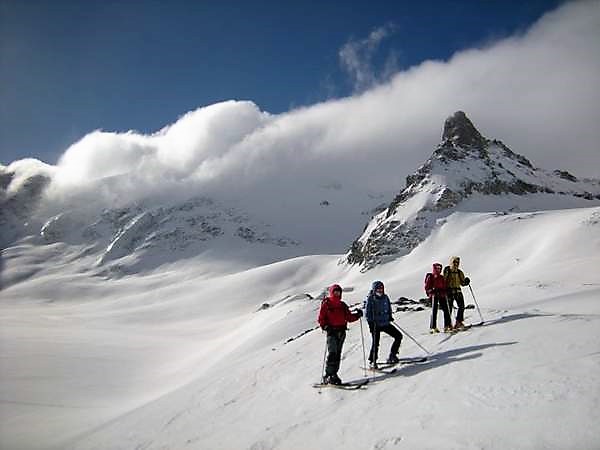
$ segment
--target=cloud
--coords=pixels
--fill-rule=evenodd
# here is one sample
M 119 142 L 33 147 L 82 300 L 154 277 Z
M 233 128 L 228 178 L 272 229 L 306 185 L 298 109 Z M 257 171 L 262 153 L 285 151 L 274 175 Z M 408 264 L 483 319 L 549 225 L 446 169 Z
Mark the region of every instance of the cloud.
M 382 41 L 394 33 L 396 29 L 395 25 L 391 24 L 387 24 L 372 31 L 367 38 L 360 40 L 351 40 L 341 48 L 338 55 L 341 67 L 349 77 L 353 84 L 355 92 L 361 92 L 373 86 L 382 81 L 387 79 L 391 73 L 395 72 L 397 65 L 397 53 L 391 52 L 388 56 L 382 74 L 377 75 L 373 59 Z
M 267 208 L 270 203 L 299 202 L 308 195 L 320 195 L 315 186 L 336 183 L 356 191 L 398 191 L 403 188 L 405 176 L 411 173 L 428 157 L 439 142 L 444 119 L 457 110 L 464 110 L 486 138 L 498 138 L 540 167 L 566 169 L 579 176 L 598 177 L 600 164 L 600 91 L 597 86 L 600 75 L 600 3 L 596 1 L 570 2 L 543 17 L 526 32 L 482 47 L 457 52 L 449 61 L 429 61 L 395 74 L 389 81 L 348 98 L 329 101 L 277 115 L 262 112 L 253 102 L 230 101 L 204 107 L 184 115 L 175 123 L 153 134 L 93 132 L 70 147 L 56 165 L 51 200 L 79 194 L 83 198 L 104 198 L 108 202 L 126 202 L 157 194 L 166 195 L 215 194 L 247 201 L 253 197 L 258 206 Z M 374 76 L 363 63 L 392 29 L 375 30 L 366 40 L 347 44 L 345 60 L 360 85 L 372 84 Z

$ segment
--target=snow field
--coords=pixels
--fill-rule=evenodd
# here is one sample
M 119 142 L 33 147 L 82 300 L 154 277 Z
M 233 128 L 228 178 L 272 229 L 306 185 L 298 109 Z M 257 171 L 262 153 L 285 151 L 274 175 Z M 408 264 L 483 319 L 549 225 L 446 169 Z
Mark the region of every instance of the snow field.
M 335 447 L 353 449 L 467 449 L 544 448 L 579 449 L 598 448 L 600 437 L 594 418 L 600 403 L 600 317 L 598 264 L 600 247 L 599 208 L 525 214 L 454 214 L 413 253 L 365 273 L 338 263 L 339 255 L 302 257 L 252 269 L 201 277 L 210 262 L 198 258 L 143 277 L 133 276 L 111 281 L 77 274 L 77 260 L 68 265 L 56 254 L 55 270 L 47 269 L 42 282 L 34 277 L 4 289 L 0 295 L 0 374 L 0 447 L 15 449 L 63 448 L 84 449 L 170 449 L 193 448 L 299 449 Z M 319 302 L 304 295 L 318 296 L 326 285 L 336 282 L 345 287 L 344 298 L 348 304 L 361 303 L 373 280 L 382 279 L 391 298 L 421 298 L 424 275 L 436 259 L 445 265 L 453 254 L 461 255 L 462 267 L 470 278 L 486 324 L 455 335 L 427 335 L 430 310 L 395 314 L 396 322 L 434 354 L 426 363 L 401 366 L 393 375 L 375 375 L 365 390 L 353 392 L 311 388 L 321 374 L 325 337 L 315 326 Z M 350 323 L 339 376 L 348 381 L 364 377 L 360 323 Z M 36 261 L 38 248 L 23 246 L 4 262 L 6 272 L 25 258 Z M 417 356 L 423 352 L 406 336 L 401 347 L 401 356 Z M 392 340 L 383 336 L 379 359 L 385 359 Z M 479 322 L 477 309 L 468 309 L 466 321 Z M 370 344 L 366 323 L 362 323 L 367 351 Z M 473 303 L 469 289 L 462 290 L 467 303 Z

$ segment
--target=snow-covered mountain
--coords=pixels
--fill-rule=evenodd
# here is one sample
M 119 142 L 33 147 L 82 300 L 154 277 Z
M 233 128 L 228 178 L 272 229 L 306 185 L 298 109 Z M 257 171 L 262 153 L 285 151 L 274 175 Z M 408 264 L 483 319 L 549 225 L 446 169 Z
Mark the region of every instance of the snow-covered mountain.
M 219 192 L 208 192 L 196 186 L 177 186 L 169 191 L 136 198 L 134 184 L 129 173 L 99 179 L 56 193 L 56 168 L 36 161 L 28 161 L 32 166 L 23 171 L 24 162 L 16 162 L 7 167 L 0 165 L 0 248 L 9 248 L 23 242 L 29 245 L 44 245 L 61 244 L 85 258 L 88 271 L 109 276 L 120 276 L 155 269 L 160 266 L 208 253 L 212 259 L 235 260 L 248 267 L 308 254 L 342 252 L 373 209 L 382 203 L 382 195 L 336 179 L 309 179 L 299 184 L 293 180 L 271 192 L 260 186 L 227 196 Z
M 534 167 L 528 159 L 514 152 L 501 142 L 483 137 L 463 111 L 458 111 L 444 122 L 442 141 L 429 159 L 413 174 L 407 177 L 406 186 L 393 200 L 385 210 L 376 215 L 366 227 L 361 236 L 355 240 L 346 258 L 349 263 L 362 265 L 364 271 L 380 263 L 409 253 L 428 237 L 433 229 L 441 224 L 445 218 L 457 211 L 486 212 L 494 211 L 500 214 L 518 211 L 534 211 L 600 205 L 600 180 L 580 180 L 566 171 L 557 170 L 550 172 Z

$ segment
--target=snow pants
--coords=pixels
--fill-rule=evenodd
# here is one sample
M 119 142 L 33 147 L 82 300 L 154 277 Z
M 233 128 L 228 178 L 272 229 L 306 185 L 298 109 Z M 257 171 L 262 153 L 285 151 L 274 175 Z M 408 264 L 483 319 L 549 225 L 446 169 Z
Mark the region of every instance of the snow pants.
M 456 322 L 464 322 L 464 315 L 465 307 L 464 298 L 461 289 L 450 289 L 448 293 L 448 298 L 449 308 L 450 314 L 452 314 L 453 304 L 456 300 L 457 307 Z
M 325 376 L 337 375 L 339 369 L 343 346 L 346 335 L 346 330 L 344 329 L 327 330 L 327 359 L 326 363 Z
M 430 324 L 430 329 L 437 328 L 437 319 L 438 309 L 441 308 L 443 312 L 444 318 L 444 327 L 451 327 L 452 323 L 450 313 L 446 296 L 434 295 L 432 306 L 432 314 Z
M 380 341 L 380 335 L 382 331 L 394 338 L 390 351 L 390 357 L 396 357 L 403 337 L 402 333 L 395 327 L 391 323 L 384 326 L 376 326 L 373 322 L 369 322 L 369 327 L 372 337 L 372 344 L 369 356 L 369 362 L 376 362 L 378 357 L 378 353 Z

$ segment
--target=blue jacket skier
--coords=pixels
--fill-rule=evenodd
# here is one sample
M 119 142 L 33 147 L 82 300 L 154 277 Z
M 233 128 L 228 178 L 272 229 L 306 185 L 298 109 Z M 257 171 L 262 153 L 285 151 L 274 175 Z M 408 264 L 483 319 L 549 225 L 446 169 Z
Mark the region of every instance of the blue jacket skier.
M 372 344 L 369 356 L 370 367 L 377 368 L 377 362 L 380 339 L 380 333 L 384 332 L 394 338 L 387 362 L 393 364 L 398 362 L 397 356 L 403 335 L 398 329 L 391 324 L 393 320 L 391 303 L 388 296 L 385 294 L 383 281 L 375 281 L 365 301 L 365 315 L 372 337 Z

